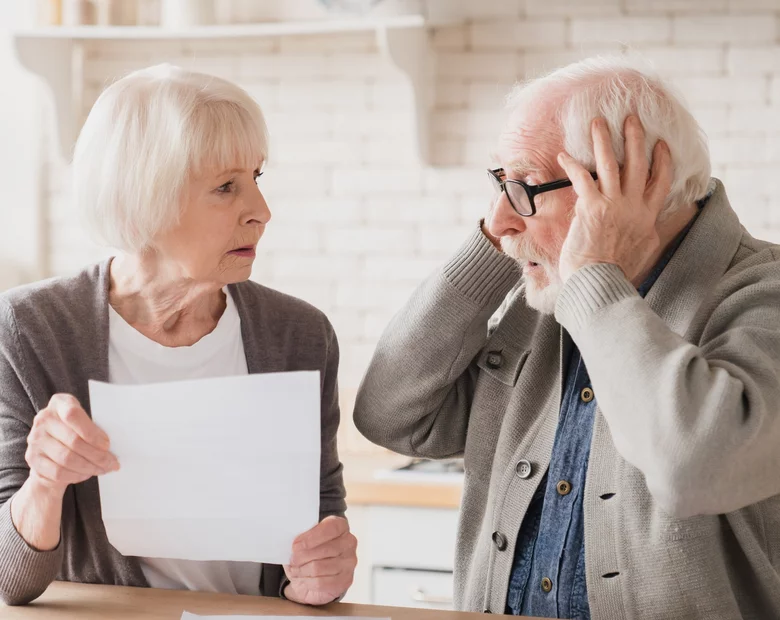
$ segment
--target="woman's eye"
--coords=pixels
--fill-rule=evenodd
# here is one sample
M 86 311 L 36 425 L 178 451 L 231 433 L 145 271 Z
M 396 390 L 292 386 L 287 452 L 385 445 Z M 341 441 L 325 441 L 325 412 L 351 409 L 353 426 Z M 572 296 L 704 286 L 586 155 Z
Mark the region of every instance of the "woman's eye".
M 230 181 L 220 186 L 216 191 L 220 193 L 229 193 L 232 187 L 234 181 Z
M 263 172 L 261 171 L 256 171 L 254 175 L 254 179 L 255 183 L 257 183 L 259 179 L 263 174 Z

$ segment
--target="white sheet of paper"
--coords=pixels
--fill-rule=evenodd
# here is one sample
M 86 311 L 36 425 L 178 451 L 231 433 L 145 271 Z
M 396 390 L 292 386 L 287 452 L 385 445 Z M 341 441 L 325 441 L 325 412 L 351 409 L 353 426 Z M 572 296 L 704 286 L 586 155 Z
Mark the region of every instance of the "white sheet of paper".
M 318 523 L 320 468 L 320 380 L 318 371 L 261 374 L 142 385 L 120 385 L 89 381 L 92 419 L 106 432 L 122 469 L 99 478 L 102 515 L 110 543 L 124 555 L 206 561 L 210 560 L 288 563 L 294 538 Z
M 206 616 L 196 615 L 185 611 L 180 620 L 198 620 L 202 619 L 215 620 L 290 620 L 291 616 L 264 616 L 254 615 L 250 616 L 240 615 L 230 615 Z M 309 616 L 294 616 L 294 620 L 320 620 L 324 617 L 328 617 L 332 620 L 392 620 L 389 618 L 370 618 L 335 616 L 319 616 L 315 617 Z

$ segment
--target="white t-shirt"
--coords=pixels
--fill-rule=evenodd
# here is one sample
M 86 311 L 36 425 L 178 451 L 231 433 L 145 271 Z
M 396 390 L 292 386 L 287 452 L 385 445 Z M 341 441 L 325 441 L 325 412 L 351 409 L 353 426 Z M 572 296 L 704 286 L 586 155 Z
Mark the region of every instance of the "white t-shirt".
M 247 375 L 248 371 L 241 333 L 240 317 L 229 292 L 225 289 L 227 306 L 215 329 L 192 346 L 180 347 L 167 347 L 151 340 L 130 326 L 113 308 L 109 306 L 109 377 L 111 383 L 138 384 L 224 376 Z M 154 558 L 139 558 L 143 572 L 150 586 L 154 588 L 194 590 L 235 594 L 259 595 L 262 564 L 257 563 L 217 561 L 204 562 Z

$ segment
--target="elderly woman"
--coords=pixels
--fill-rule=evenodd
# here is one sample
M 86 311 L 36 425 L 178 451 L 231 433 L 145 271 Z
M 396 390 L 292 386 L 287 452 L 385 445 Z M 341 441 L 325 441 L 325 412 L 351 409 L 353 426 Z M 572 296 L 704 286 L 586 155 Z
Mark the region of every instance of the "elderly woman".
M 78 139 L 73 166 L 75 197 L 106 244 L 121 250 L 115 257 L 87 268 L 74 277 L 54 279 L 0 295 L 0 596 L 8 604 L 24 604 L 37 598 L 53 580 L 281 596 L 305 604 L 325 604 L 345 594 L 356 566 L 356 542 L 344 518 L 345 494 L 336 443 L 339 414 L 337 394 L 338 345 L 327 317 L 306 303 L 249 281 L 256 248 L 272 215 L 257 184 L 267 155 L 267 132 L 261 110 L 245 91 L 221 79 L 165 65 L 132 73 L 106 89 L 95 104 Z M 97 477 L 119 468 L 106 435 L 89 419 L 88 379 L 138 383 L 255 373 L 317 369 L 321 374 L 321 449 L 320 523 L 295 541 L 289 567 L 233 562 L 198 562 L 122 556 L 109 544 L 101 517 Z

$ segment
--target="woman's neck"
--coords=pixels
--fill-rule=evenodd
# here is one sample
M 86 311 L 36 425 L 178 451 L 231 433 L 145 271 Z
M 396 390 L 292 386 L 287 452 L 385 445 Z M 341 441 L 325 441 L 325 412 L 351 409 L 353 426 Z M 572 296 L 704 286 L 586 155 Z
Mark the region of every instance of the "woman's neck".
M 152 254 L 139 255 L 121 254 L 112 260 L 110 268 L 109 303 L 124 320 L 145 336 L 165 346 L 190 346 L 212 331 L 216 326 L 226 307 L 226 298 L 220 283 L 213 281 L 197 281 L 187 276 L 176 266 L 162 261 Z

